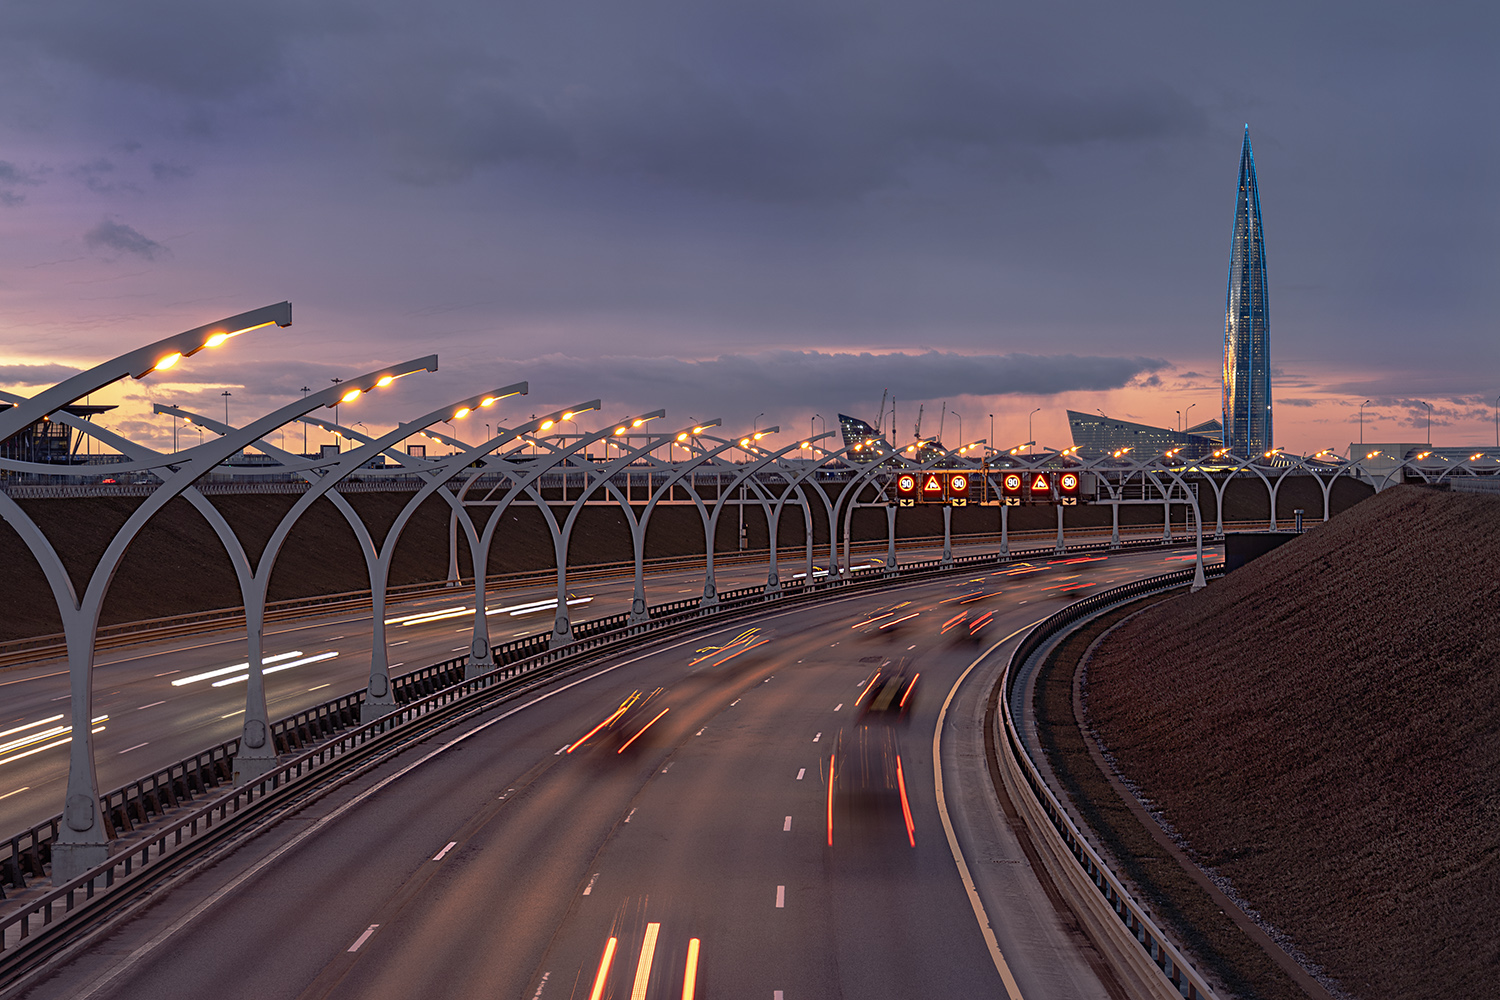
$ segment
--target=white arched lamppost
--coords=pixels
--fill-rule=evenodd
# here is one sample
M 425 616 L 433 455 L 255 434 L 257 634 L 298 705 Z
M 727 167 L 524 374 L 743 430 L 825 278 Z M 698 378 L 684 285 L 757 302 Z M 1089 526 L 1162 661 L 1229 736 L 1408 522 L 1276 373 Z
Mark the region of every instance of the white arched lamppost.
M 385 625 L 386 596 L 391 560 L 402 532 L 417 507 L 450 478 L 466 467 L 451 458 L 439 466 L 415 465 L 414 460 L 395 451 L 396 457 L 414 464 L 402 471 L 417 471 L 428 479 L 397 515 L 378 544 L 362 521 L 335 488 L 340 481 L 357 474 L 372 478 L 364 466 L 377 455 L 394 450 L 395 444 L 432 424 L 527 391 L 524 382 L 458 401 L 407 423 L 377 438 L 364 437 L 366 443 L 338 456 L 310 477 L 313 487 L 294 505 L 273 533 L 253 575 L 251 592 L 246 595 L 247 622 L 253 607 L 256 628 L 263 622 L 264 606 L 274 562 L 296 519 L 324 494 L 340 506 L 355 533 L 364 557 L 372 596 L 372 653 L 366 697 L 361 709 L 362 720 L 367 722 L 389 713 L 396 707 L 390 688 Z M 236 757 L 236 780 L 242 783 L 261 775 L 275 763 L 274 748 L 266 748 L 267 752 Z M 254 713 L 265 714 L 263 686 L 254 684 L 257 671 L 251 668 L 251 704 L 247 709 L 247 734 Z M 296 469 L 294 457 L 260 442 L 258 446 L 285 463 L 282 472 Z M 394 474 L 376 470 L 375 477 Z M 251 664 L 259 662 L 252 652 Z

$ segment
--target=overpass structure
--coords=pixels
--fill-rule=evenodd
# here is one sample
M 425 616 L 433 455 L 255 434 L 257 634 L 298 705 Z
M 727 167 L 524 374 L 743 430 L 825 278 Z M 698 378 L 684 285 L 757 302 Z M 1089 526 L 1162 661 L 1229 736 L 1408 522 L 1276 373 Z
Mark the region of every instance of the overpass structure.
M 81 593 L 46 534 L 14 499 L 0 491 L 0 511 L 37 557 L 63 619 L 68 645 L 68 786 L 59 816 L 31 832 L 27 853 L 13 836 L 6 877 L 16 887 L 46 871 L 66 900 L 45 905 L 71 911 L 134 871 L 169 862 L 204 828 L 272 798 L 333 761 L 346 766 L 393 733 L 422 731 L 458 705 L 472 705 L 585 662 L 593 650 L 688 631 L 720 616 L 783 601 L 815 602 L 959 571 L 1003 567 L 1039 553 L 1011 551 L 1006 503 L 998 503 L 1000 550 L 979 559 L 952 555 L 950 506 L 944 506 L 945 543 L 939 560 L 902 567 L 895 546 L 902 475 L 962 471 L 999 499 L 1006 473 L 1068 472 L 1090 482 L 1095 499 L 1116 505 L 1111 540 L 1069 546 L 1059 505 L 1057 542 L 1045 554 L 1122 549 L 1117 506 L 1129 494 L 1191 510 L 1193 564 L 1184 581 L 1196 590 L 1207 584 L 1203 544 L 1223 535 L 1223 490 L 1237 476 L 1257 477 L 1267 488 L 1274 531 L 1277 492 L 1294 470 L 1316 476 L 1330 517 L 1329 496 L 1339 476 L 1363 477 L 1360 463 L 1266 455 L 1243 459 L 1217 451 L 1206 461 L 1187 461 L 1178 454 L 1080 457 L 1075 449 L 1023 455 L 998 451 L 983 441 L 913 453 L 822 446 L 827 434 L 774 446 L 775 427 L 720 437 L 718 420 L 657 432 L 647 425 L 667 416 L 660 410 L 625 417 L 569 439 L 553 429 L 602 405 L 596 399 L 553 411 L 440 457 L 415 456 L 398 446 L 416 433 L 436 437 L 435 423 L 464 418 L 530 386 L 523 382 L 485 390 L 404 422 L 386 435 L 363 434 L 313 415 L 437 366 L 435 355 L 367 372 L 237 427 L 169 406 L 157 411 L 193 420 L 219 437 L 169 454 L 138 445 L 67 411 L 68 405 L 118 380 L 168 370 L 196 352 L 269 324 L 290 325 L 290 304 L 282 303 L 188 331 L 122 355 L 29 398 L 4 394 L 0 440 L 45 416 L 63 422 L 125 456 L 111 471 L 156 482 L 86 575 Z M 163 798 L 208 796 L 208 811 L 159 839 L 118 850 L 130 824 L 126 800 L 100 794 L 95 761 L 94 658 L 100 608 L 125 550 L 146 522 L 174 497 L 184 497 L 212 525 L 234 567 L 246 609 L 246 696 L 241 736 L 208 753 L 210 776 L 186 763 L 148 796 L 160 813 Z M 276 556 L 298 518 L 324 496 L 339 509 L 360 541 L 372 594 L 370 665 L 366 687 L 301 719 L 271 720 L 265 698 L 264 607 Z M 384 603 L 391 558 L 404 527 L 423 500 L 436 496 L 449 506 L 477 567 L 466 655 L 401 678 L 392 677 Z M 539 510 L 552 538 L 557 569 L 551 632 L 520 644 L 491 642 L 485 568 L 509 507 L 520 503 Z M 597 502 L 619 506 L 628 521 L 635 555 L 630 612 L 580 625 L 569 612 L 568 552 L 580 509 Z M 299 477 L 307 487 L 256 558 L 196 485 L 249 446 L 276 462 L 242 474 Z M 698 599 L 648 605 L 643 554 L 651 513 L 666 502 L 695 506 L 703 526 L 707 567 Z M 770 561 L 765 585 L 721 593 L 714 572 L 715 537 L 724 516 L 758 509 L 770 529 Z M 339 493 L 341 483 L 382 479 L 417 485 L 395 520 L 378 538 Z M 854 570 L 850 557 L 852 514 L 861 507 L 881 507 L 887 516 L 887 560 L 879 569 Z M 293 455 L 269 445 L 271 433 L 298 420 L 334 430 L 356 445 L 351 451 L 316 457 Z M 789 508 L 805 522 L 804 573 L 789 585 L 778 571 L 777 526 Z M 1402 472 L 1435 481 L 1490 471 L 1480 456 L 1433 471 L 1420 454 L 1374 483 L 1380 490 Z M 815 509 L 830 527 L 826 571 L 815 570 L 812 526 Z M 58 473 L 54 465 L 3 458 L 0 471 L 40 477 Z M 1218 523 L 1206 531 L 1196 488 L 1205 482 L 1215 491 Z M 29 934 L 25 917 L 5 926 L 7 948 Z M 221 761 L 230 773 L 231 797 L 214 796 Z M 138 782 L 137 814 L 144 822 L 147 793 Z M 589 454 L 596 443 L 607 446 L 603 459 Z

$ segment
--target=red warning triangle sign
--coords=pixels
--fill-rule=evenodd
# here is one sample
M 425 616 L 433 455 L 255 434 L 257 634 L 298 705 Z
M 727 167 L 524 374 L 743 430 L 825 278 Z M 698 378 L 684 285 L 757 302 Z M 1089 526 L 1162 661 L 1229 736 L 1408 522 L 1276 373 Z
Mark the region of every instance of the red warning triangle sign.
M 938 476 L 930 473 L 928 479 L 924 482 L 923 491 L 940 492 L 942 488 L 941 482 Z
M 1038 473 L 1031 485 L 1031 490 L 1036 491 L 1043 491 L 1049 489 L 1049 485 L 1045 475 Z

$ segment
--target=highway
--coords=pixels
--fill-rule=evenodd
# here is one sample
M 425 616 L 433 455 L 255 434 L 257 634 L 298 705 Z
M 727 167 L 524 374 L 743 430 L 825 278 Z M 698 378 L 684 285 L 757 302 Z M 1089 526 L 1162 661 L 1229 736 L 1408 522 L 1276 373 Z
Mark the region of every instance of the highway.
M 981 719 L 1005 649 L 975 664 L 983 652 L 1083 593 L 1185 566 L 1182 554 L 1157 552 L 1023 564 L 765 615 L 606 663 L 512 700 L 406 751 L 198 870 L 24 995 L 35 998 L 353 997 L 660 998 L 734 996 L 766 999 L 1007 996 L 1003 968 L 1022 997 L 1119 997 L 1098 957 L 1043 887 L 1003 813 L 984 767 Z M 831 752 L 854 744 L 857 714 L 877 672 L 917 674 L 905 719 L 888 730 L 901 767 L 898 790 L 828 781 Z M 942 798 L 933 764 L 940 715 Z M 995 939 L 987 942 L 974 906 L 982 907 Z
M 94 688 L 95 756 L 101 792 L 110 789 L 240 734 L 244 705 L 244 670 L 222 671 L 246 660 L 244 629 L 195 634 L 165 642 L 105 650 L 96 659 Z M 66 661 L 56 659 L 0 671 L 0 836 L 8 836 L 60 812 L 66 784 L 69 731 Z M 283 717 L 363 687 L 368 677 L 372 644 L 369 613 L 352 613 L 273 623 L 266 630 L 267 698 L 271 720 Z M 387 611 L 390 672 L 397 674 L 446 660 L 468 651 L 473 590 L 460 589 L 451 594 L 392 605 Z M 492 644 L 550 630 L 555 610 L 555 583 L 487 594 Z M 570 612 L 574 622 L 629 611 L 633 583 L 625 577 L 579 584 Z M 702 569 L 652 575 L 647 582 L 648 602 L 661 603 L 702 595 Z M 719 592 L 765 582 L 765 562 L 716 567 Z M 902 552 L 902 562 L 936 557 L 937 551 Z M 785 581 L 804 567 L 800 560 L 781 563 Z

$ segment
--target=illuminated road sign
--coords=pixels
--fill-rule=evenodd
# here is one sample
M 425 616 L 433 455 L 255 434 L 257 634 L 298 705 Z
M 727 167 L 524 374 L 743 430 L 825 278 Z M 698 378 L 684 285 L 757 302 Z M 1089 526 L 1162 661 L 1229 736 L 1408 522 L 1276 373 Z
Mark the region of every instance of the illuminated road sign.
M 1033 471 L 1025 473 L 1027 489 L 1032 502 L 1050 502 L 1052 498 L 1052 486 L 1050 474 L 1043 471 Z
M 913 473 L 901 473 L 897 478 L 896 483 L 898 506 L 913 506 L 918 500 L 917 475 Z
M 1057 476 L 1057 481 L 1060 504 L 1067 506 L 1077 505 L 1081 478 L 1080 474 L 1076 472 L 1063 472 Z
M 970 495 L 970 478 L 968 474 L 963 472 L 946 473 L 946 495 L 948 502 L 951 506 L 958 507 L 966 506 Z
M 1001 478 L 1002 503 L 1007 506 L 1017 506 L 1022 503 L 1023 473 L 1011 471 L 1003 474 Z

